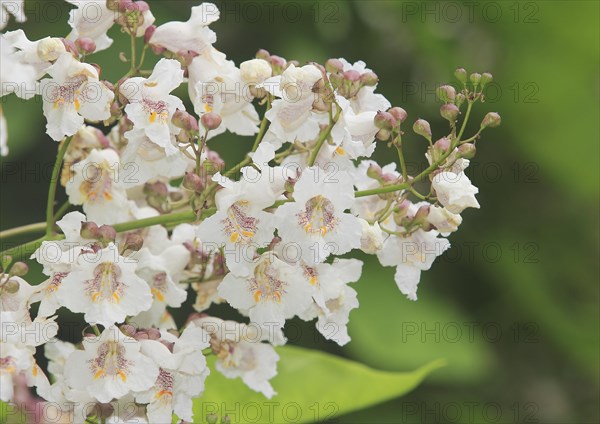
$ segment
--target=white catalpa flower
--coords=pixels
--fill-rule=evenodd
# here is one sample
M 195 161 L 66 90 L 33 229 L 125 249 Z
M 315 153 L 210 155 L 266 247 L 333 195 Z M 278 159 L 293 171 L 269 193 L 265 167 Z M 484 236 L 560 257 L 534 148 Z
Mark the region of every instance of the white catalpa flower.
M 334 341 L 340 345 L 343 345 L 350 341 L 347 331 L 347 324 L 349 320 L 349 314 L 351 310 L 358 307 L 358 302 L 355 291 L 346 285 L 356 281 L 360 278 L 362 271 L 362 262 L 355 259 L 339 259 L 330 264 L 323 263 L 310 266 L 302 263 L 304 277 L 313 288 L 314 303 L 299 316 L 303 319 L 308 321 L 318 317 L 317 326 L 318 331 L 326 338 Z
M 417 300 L 416 294 L 421 272 L 430 269 L 436 257 L 440 256 L 443 252 L 449 248 L 450 244 L 447 239 L 438 237 L 439 233 L 436 231 L 425 231 L 419 229 L 411 233 L 408 233 L 404 236 L 392 235 L 385 240 L 384 247 L 377 253 L 380 263 L 384 266 L 396 266 L 395 281 L 401 292 L 407 296 L 410 300 Z M 409 214 L 414 214 L 422 204 L 413 204 L 409 210 Z M 399 232 L 406 231 L 401 227 L 397 227 L 395 231 Z
M 206 360 L 202 352 L 205 348 L 209 347 L 210 336 L 201 328 L 192 323 L 183 332 L 179 338 L 172 337 L 172 349 L 167 348 L 163 343 L 153 340 L 145 340 L 141 342 L 141 352 L 154 360 L 159 369 L 159 374 L 153 386 L 149 390 L 135 394 L 136 402 L 147 403 L 147 412 L 149 421 L 155 423 L 167 423 L 171 420 L 173 412 L 181 419 L 191 422 L 193 418 L 192 405 L 192 399 L 201 395 L 204 390 L 204 382 L 210 371 L 206 364 Z
M 252 103 L 253 98 L 250 94 L 248 86 L 242 81 L 240 71 L 231 60 L 227 60 L 226 55 L 209 45 L 200 56 L 195 57 L 189 67 L 189 94 L 197 114 L 201 115 L 207 112 L 214 112 L 222 118 L 222 122 L 218 129 L 209 132 L 209 139 L 228 130 L 239 135 L 247 136 L 256 134 L 258 130 L 259 117 Z
M 130 320 L 139 328 L 157 327 L 162 329 L 161 322 L 165 314 L 167 306 L 172 307 L 180 307 L 187 297 L 186 288 L 178 283 L 183 272 L 189 261 L 190 253 L 183 245 L 176 245 L 165 248 L 160 255 L 152 254 L 149 249 L 143 248 L 134 256 L 137 263 L 136 274 L 148 283 L 154 299 L 150 309 L 142 312 Z
M 114 24 L 115 20 L 118 16 L 118 12 L 107 9 L 107 2 L 104 0 L 67 0 L 67 2 L 77 6 L 69 12 L 69 23 L 73 30 L 69 35 L 68 39 L 74 41 L 79 38 L 90 38 L 96 43 L 96 52 L 107 49 L 112 45 L 113 41 L 106 33 Z
M 120 166 L 120 157 L 113 149 L 98 150 L 94 148 L 85 159 L 75 164 L 71 168 L 73 175 L 66 184 L 66 190 L 71 204 L 83 206 L 84 211 L 90 220 L 98 224 L 112 224 L 129 220 L 131 206 L 127 197 L 127 193 L 123 184 L 121 184 L 120 178 L 125 176 L 119 174 Z
M 308 141 L 316 138 L 319 133 L 321 119 L 312 111 L 315 95 L 312 90 L 316 82 L 324 77 L 321 72 L 315 65 L 306 65 L 300 68 L 292 64 L 281 75 L 268 79 L 264 84 L 264 88 L 272 94 L 280 98 L 274 101 L 271 108 L 266 114 L 267 119 L 271 122 L 269 129 L 270 137 L 264 140 L 280 140 L 278 146 L 276 142 L 275 148 L 279 148 L 281 142 Z
M 455 214 L 449 211 L 445 208 L 434 205 L 430 205 L 429 214 L 428 213 L 427 221 L 431 223 L 443 236 L 447 236 L 449 233 L 457 231 L 459 226 L 462 222 L 462 218 L 459 214 Z
M 138 392 L 147 390 L 153 386 L 159 374 L 158 366 L 149 358 L 140 352 L 141 344 L 133 338 L 126 336 L 116 327 L 110 326 L 103 331 L 100 337 L 91 336 L 83 338 L 83 350 L 78 350 L 70 354 L 66 362 L 65 371 L 65 378 L 68 385 L 77 390 L 84 390 L 92 397 L 103 403 L 108 403 L 114 398 L 120 398 L 131 392 Z
M 29 41 L 22 30 L 16 30 L 0 35 L 0 54 L 2 59 L 0 65 L 0 97 L 14 92 L 19 98 L 28 99 L 37 94 L 37 80 L 45 74 L 52 61 L 56 60 L 60 55 L 66 51 L 64 45 L 60 39 L 48 37 L 35 42 Z
M 85 239 L 80 235 L 82 223 L 87 221 L 86 216 L 79 212 L 70 212 L 56 223 L 61 230 L 65 237 L 63 240 L 49 241 L 44 241 L 40 247 L 31 255 L 31 259 L 34 259 L 43 266 L 43 273 L 49 277 L 48 279 L 38 286 L 36 292 L 32 298 L 34 302 L 40 301 L 40 305 L 38 309 L 38 317 L 47 317 L 53 315 L 61 305 L 56 297 L 56 293 L 61 284 L 63 279 L 68 275 L 82 250 L 86 249 L 86 245 L 94 241 Z
M 296 245 L 299 250 L 298 255 L 308 263 L 318 263 L 323 261 L 331 254 L 341 255 L 361 246 L 362 228 L 360 221 L 354 215 L 344 212 L 353 206 L 354 200 L 354 190 L 352 182 L 347 172 L 341 171 L 328 174 L 318 167 L 312 167 L 304 170 L 302 175 L 294 187 L 294 202 L 287 203 L 279 207 L 275 213 L 278 221 L 277 228 L 284 244 Z
M 478 193 L 478 188 L 474 186 L 464 172 L 456 174 L 452 172 L 442 172 L 435 175 L 432 182 L 432 186 L 440 203 L 451 213 L 458 214 L 468 207 L 479 208 L 480 206 L 474 195 Z
M 11 15 L 15 18 L 16 22 L 21 23 L 26 22 L 27 18 L 26 19 L 24 4 L 24 0 L 0 0 L 0 30 L 4 29 L 8 23 Z
M 192 52 L 202 54 L 205 49 L 212 46 L 216 39 L 216 34 L 207 26 L 219 19 L 220 13 L 216 5 L 206 2 L 198 6 L 192 7 L 190 19 L 186 22 L 179 22 L 175 21 L 166 23 L 157 27 L 149 41 L 152 45 L 164 48 L 174 53 L 187 52 Z
M 36 289 L 23 279 L 17 276 L 10 276 L 6 274 L 0 273 L 0 284 L 7 285 L 5 289 L 0 290 L 0 312 L 20 312 L 28 308 L 28 304 Z
M 107 326 L 124 321 L 127 316 L 133 316 L 150 308 L 152 304 L 152 296 L 150 288 L 146 282 L 135 274 L 136 264 L 131 260 L 120 255 L 116 246 L 111 243 L 107 247 L 97 252 L 82 252 L 69 275 L 64 278 L 56 293 L 59 303 L 74 312 L 80 312 L 85 314 L 85 320 L 90 323 L 95 323 Z
M 125 133 L 124 136 L 127 140 L 127 144 L 121 153 L 121 158 L 120 162 L 122 179 L 122 184 L 128 188 L 142 185 L 149 181 L 160 178 L 172 179 L 183 176 L 191 162 L 179 149 L 175 150 L 171 148 L 166 149 L 150 140 L 144 131 L 139 129 L 135 129 Z M 170 145 L 176 148 L 174 136 L 171 136 Z
M 167 155 L 178 150 L 171 141 L 171 135 L 177 135 L 181 130 L 170 122 L 177 109 L 184 110 L 183 102 L 178 98 L 170 94 L 175 89 L 183 82 L 183 73 L 180 62 L 170 59 L 160 59 L 149 78 L 136 77 L 127 79 L 120 87 L 120 92 L 128 99 L 129 103 L 125 108 L 128 118 L 133 122 L 135 130 L 143 130 L 151 141 L 164 149 Z
M 264 247 L 272 240 L 275 227 L 273 215 L 263 210 L 272 205 L 281 193 L 273 192 L 268 172 L 259 173 L 251 168 L 243 168 L 243 178 L 235 183 L 217 173 L 213 179 L 224 187 L 216 193 L 217 212 L 199 225 L 197 235 L 203 243 L 215 249 L 224 245 L 226 256 L 242 254 L 252 260 L 252 254 L 257 248 Z M 237 258 L 237 262 L 245 258 Z
M 84 118 L 90 121 L 100 121 L 110 118 L 110 106 L 114 98 L 114 94 L 106 85 L 99 81 L 98 70 L 91 65 L 79 62 L 69 53 L 63 53 L 47 71 L 52 78 L 43 79 L 40 83 L 40 93 L 43 98 L 43 110 L 48 122 L 46 128 L 48 133 L 53 139 L 58 141 L 67 136 L 74 135 L 84 123 Z
M 262 59 L 251 59 L 240 64 L 241 79 L 244 83 L 253 85 L 262 84 L 266 80 L 272 76 L 272 67 L 266 60 Z
M 282 328 L 286 320 L 305 311 L 312 302 L 312 287 L 303 279 L 300 268 L 284 262 L 271 252 L 267 252 L 257 258 L 253 262 L 247 263 L 245 267 L 238 267 L 235 274 L 231 272 L 225 276 L 218 289 L 218 294 L 234 307 L 243 312 L 247 311 L 251 321 L 262 327 L 276 326 Z
M 276 394 L 269 381 L 277 375 L 277 364 L 279 357 L 272 345 L 261 341 L 266 338 L 255 327 L 231 321 L 226 321 L 213 317 L 205 317 L 194 321 L 207 331 L 211 336 L 211 347 L 217 358 L 216 369 L 229 379 L 240 378 L 251 389 L 261 393 L 269 399 Z
M 2 342 L 0 345 L 0 400 L 4 402 L 12 402 L 14 394 L 14 379 L 22 372 L 26 372 L 34 366 L 32 352 L 28 349 L 24 347 L 19 347 L 13 344 Z

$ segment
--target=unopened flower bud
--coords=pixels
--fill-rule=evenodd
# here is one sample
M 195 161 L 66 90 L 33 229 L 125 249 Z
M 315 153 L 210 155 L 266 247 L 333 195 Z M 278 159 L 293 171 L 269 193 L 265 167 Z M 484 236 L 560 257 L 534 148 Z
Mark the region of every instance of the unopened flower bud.
M 203 191 L 204 185 L 201 177 L 194 173 L 186 172 L 183 181 L 183 187 L 191 191 L 199 193 Z
M 396 120 L 400 122 L 404 122 L 405 121 L 407 117 L 407 113 L 403 108 L 399 107 L 393 107 L 387 110 L 387 112 L 391 114 Z
M 216 424 L 219 422 L 219 418 L 217 414 L 213 413 L 210 413 L 206 415 L 206 420 L 207 424 Z
M 393 216 L 394 220 L 398 225 L 402 225 L 402 221 L 407 215 L 411 205 L 411 202 L 407 200 L 404 200 L 398 204 L 394 209 L 394 213 Z
M 23 262 L 17 262 L 12 265 L 10 272 L 10 274 L 21 277 L 25 276 L 28 272 L 29 268 L 27 264 Z
M 440 107 L 440 113 L 442 117 L 451 123 L 457 122 L 456 121 L 460 112 L 459 108 L 454 104 L 452 103 L 446 103 Z
M 380 166 L 375 163 L 371 163 L 368 168 L 367 171 L 367 176 L 374 179 L 380 179 L 382 176 L 382 170 Z
M 445 103 L 453 102 L 454 101 L 456 96 L 456 92 L 455 88 L 449 85 L 444 85 L 439 87 L 438 86 L 437 93 L 438 97 Z
M 467 71 L 463 68 L 459 68 L 455 71 L 454 75 L 462 84 L 466 84 L 468 77 Z
M 117 234 L 116 230 L 111 226 L 107 225 L 103 225 L 98 228 L 98 240 L 103 243 L 105 243 L 114 242 Z
M 458 149 L 458 156 L 465 159 L 471 159 L 475 156 L 476 152 L 476 148 L 474 144 L 468 143 L 466 143 L 461 145 Z
M 86 37 L 81 37 L 83 38 L 78 38 L 75 42 L 76 46 L 78 47 L 79 51 L 85 54 L 89 54 L 93 53 L 96 49 L 96 44 L 94 40 L 90 38 Z
M 343 75 L 338 73 L 334 73 L 329 76 L 329 80 L 334 88 L 336 88 L 340 86 L 342 84 L 343 80 Z
M 156 30 L 157 27 L 155 25 L 151 25 L 147 28 L 146 29 L 144 35 L 144 43 L 148 44 L 153 35 Z
M 267 50 L 263 49 L 259 49 L 256 54 L 255 57 L 258 59 L 262 59 L 268 61 L 271 55 L 270 54 Z
M 486 86 L 489 83 L 493 81 L 493 77 L 491 73 L 486 73 L 488 72 L 481 74 L 481 78 L 480 83 L 482 87 Z
M 418 119 L 414 124 L 413 127 L 413 131 L 417 134 L 422 136 L 429 140 L 431 140 L 432 133 L 431 130 L 430 125 L 426 120 L 422 119 Z
M 363 85 L 368 86 L 370 87 L 375 86 L 378 84 L 379 80 L 378 76 L 373 72 L 368 72 L 361 75 L 360 80 L 361 81 Z
M 397 121 L 391 113 L 387 112 L 380 111 L 375 115 L 374 122 L 376 127 L 380 129 L 391 130 L 396 125 Z
M 45 61 L 53 61 L 57 59 L 62 53 L 66 52 L 65 44 L 58 38 L 48 38 L 40 40 L 37 46 L 37 54 L 39 58 Z
M 123 243 L 124 247 L 123 251 L 134 251 L 132 252 L 138 251 L 142 248 L 144 241 L 143 237 L 139 233 L 134 232 L 128 233 Z
M 474 73 L 470 75 L 470 81 L 476 86 L 480 83 L 482 75 L 478 73 Z
M 12 256 L 8 255 L 3 255 L 0 259 L 0 263 L 2 270 L 6 270 L 12 261 Z
M 169 192 L 167 187 L 165 183 L 160 181 L 157 181 L 153 183 L 146 183 L 144 186 L 143 191 L 145 195 L 155 197 L 166 198 Z
M 205 165 L 205 169 L 208 175 L 212 175 L 218 171 L 221 171 L 225 166 L 225 162 L 216 151 L 208 150 L 207 153 L 207 157 L 204 163 Z M 210 167 L 210 169 L 207 168 Z
M 274 69 L 275 70 L 282 71 L 283 69 L 286 65 L 286 60 L 279 56 L 275 55 L 271 56 L 270 55 L 269 61 Z
M 263 83 L 266 79 L 272 77 L 272 69 L 270 65 L 266 60 L 262 59 L 251 59 L 240 64 L 240 73 L 242 81 L 246 83 L 255 85 Z
M 77 47 L 73 41 L 64 38 L 60 38 L 65 48 L 66 52 L 68 52 L 72 54 L 72 55 L 79 56 L 79 52 Z
M 381 129 L 377 132 L 376 137 L 377 139 L 381 141 L 388 141 L 391 136 L 391 131 L 390 131 L 386 129 Z
M 146 12 L 150 10 L 150 8 L 147 2 L 143 0 L 139 0 L 134 3 L 136 10 L 142 13 Z
M 462 93 L 458 93 L 454 103 L 459 109 L 466 99 L 465 95 Z
M 184 110 L 178 110 L 174 114 L 172 120 L 173 125 L 184 130 L 189 132 L 194 131 L 198 131 L 198 123 L 197 119 L 190 114 Z
M 498 127 L 501 123 L 501 118 L 499 114 L 495 112 L 490 112 L 486 114 L 481 123 L 481 128 L 493 128 Z
M 137 329 L 134 325 L 128 324 L 124 324 L 120 326 L 120 329 L 123 334 L 129 337 L 134 337 L 137 331 Z
M 98 236 L 98 227 L 96 223 L 92 222 L 82 222 L 81 226 L 80 235 L 82 238 L 87 239 L 96 239 Z
M 360 81 L 361 77 L 361 75 L 358 71 L 351 69 L 352 70 L 345 71 L 343 74 L 344 79 L 349 81 L 352 82 L 356 82 Z
M 333 74 L 335 73 L 339 73 L 343 72 L 343 64 L 339 59 L 335 58 L 331 58 L 325 63 L 325 67 L 326 71 Z
M 433 146 L 434 148 L 435 149 L 442 153 L 447 152 L 451 145 L 451 141 L 448 137 L 443 137 L 435 142 Z
M 20 284 L 18 280 L 11 279 L 5 283 L 1 286 L 3 292 L 4 291 L 10 294 L 14 294 L 18 292 L 20 288 Z
M 218 128 L 221 124 L 222 120 L 221 116 L 217 114 L 212 112 L 207 112 L 209 113 L 204 113 L 201 117 L 201 122 L 203 127 L 208 130 L 214 130 Z

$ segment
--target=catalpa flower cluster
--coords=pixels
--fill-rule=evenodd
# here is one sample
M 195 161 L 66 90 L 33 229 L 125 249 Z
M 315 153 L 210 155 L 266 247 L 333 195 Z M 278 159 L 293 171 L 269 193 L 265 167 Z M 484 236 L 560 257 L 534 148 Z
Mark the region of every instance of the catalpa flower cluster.
M 353 286 L 361 277 L 363 262 L 348 256 L 359 251 L 376 256 L 383 267 L 395 267 L 395 283 L 405 296 L 415 301 L 421 276 L 450 245 L 447 237 L 460 226 L 465 208 L 479 208 L 476 188 L 465 173 L 482 130 L 500 124 L 499 114 L 487 113 L 474 136 L 465 137 L 466 123 L 491 76 L 457 70 L 458 87 L 439 86 L 440 114 L 449 124 L 449 132 L 435 141 L 428 121 L 417 119 L 409 133 L 408 114 L 377 92 L 378 77 L 362 60 L 353 63 L 342 58 L 304 64 L 259 50 L 256 57 L 237 65 L 214 46 L 218 38 L 209 25 L 219 19 L 219 8 L 208 2 L 192 8 L 189 21 L 157 24 L 146 2 L 126 0 L 76 0 L 69 20 L 72 30 L 67 36 L 30 41 L 21 29 L 1 34 L 2 94 L 42 100 L 48 138 L 58 146 L 42 239 L 3 252 L 0 284 L 1 351 L 0 356 L 0 400 L 10 403 L 25 386 L 35 387 L 37 396 L 60 407 L 66 422 L 125 422 L 133 404 L 136 422 L 168 423 L 174 414 L 181 420 L 193 421 L 193 399 L 202 397 L 209 372 L 240 380 L 269 399 L 276 395 L 277 347 L 286 343 L 286 321 L 294 317 L 313 322 L 323 337 L 343 346 L 351 340 L 347 325 L 360 300 Z M 131 39 L 132 51 L 120 57 L 130 68 L 119 81 L 104 81 L 100 65 L 92 62 L 94 53 L 110 48 L 113 40 L 106 33 L 115 25 Z M 237 166 L 224 163 L 217 151 L 228 148 L 219 136 L 226 131 L 248 139 L 248 152 Z M 81 336 L 60 341 L 57 315 L 67 310 L 81 318 Z M 406 146 L 423 151 L 425 164 L 417 175 L 410 175 L 403 155 Z M 40 264 L 47 279 L 37 286 L 26 281 L 25 255 Z M 213 304 L 228 304 L 241 314 L 238 322 L 215 317 Z M 369 159 L 377 149 L 390 151 L 398 160 L 385 165 Z M 2 155 L 8 154 L 7 122 L 1 114 Z M 56 186 L 64 186 L 69 202 L 56 209 Z M 49 362 L 45 370 L 36 364 L 38 349 Z M 89 4 L 102 12 L 91 21 L 85 9 Z

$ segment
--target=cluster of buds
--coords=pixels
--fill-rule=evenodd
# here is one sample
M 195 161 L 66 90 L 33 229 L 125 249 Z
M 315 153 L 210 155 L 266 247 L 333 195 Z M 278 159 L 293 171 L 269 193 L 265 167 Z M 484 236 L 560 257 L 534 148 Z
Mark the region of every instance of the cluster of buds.
M 379 130 L 375 137 L 381 141 L 387 141 L 394 138 L 394 135 L 404 135 L 400 128 L 401 124 L 407 119 L 407 113 L 402 107 L 393 107 L 385 111 L 379 111 L 375 116 L 374 121 L 376 126 Z
M 373 71 L 368 71 L 361 73 L 357 70 L 351 69 L 344 71 L 344 64 L 338 59 L 333 58 L 328 60 L 325 65 L 326 71 L 330 73 L 330 80 L 333 87 L 338 92 L 336 93 L 348 99 L 354 98 L 363 87 L 373 87 L 377 85 L 379 81 L 378 77 Z

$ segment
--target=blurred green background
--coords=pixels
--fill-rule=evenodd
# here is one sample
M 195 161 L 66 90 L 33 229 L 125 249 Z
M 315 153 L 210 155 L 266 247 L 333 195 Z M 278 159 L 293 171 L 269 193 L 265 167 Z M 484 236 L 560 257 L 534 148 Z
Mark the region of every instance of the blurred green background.
M 498 111 L 503 117 L 502 127 L 485 132 L 467 175 L 480 190 L 481 210 L 467 210 L 462 228 L 450 237 L 453 247 L 422 275 L 418 302 L 409 302 L 395 287 L 392 268 L 382 269 L 376 262 L 367 261 L 362 280 L 355 285 L 362 306 L 351 314 L 351 343 L 343 349 L 321 340 L 307 324 L 295 321 L 303 336 L 291 337 L 294 344 L 328 350 L 383 370 L 412 370 L 435 358 L 446 358 L 449 366 L 434 373 L 409 396 L 335 419 L 341 423 L 384 422 L 490 422 L 599 423 L 599 214 L 599 1 L 416 2 L 363 0 L 359 1 L 314 1 L 217 2 L 223 19 L 212 26 L 219 36 L 216 46 L 237 63 L 252 57 L 260 47 L 291 60 L 323 62 L 330 57 L 343 57 L 350 61 L 363 60 L 380 76 L 379 92 L 409 112 L 409 121 L 422 117 L 430 120 L 435 135 L 442 137 L 446 130 L 434 92 L 436 86 L 449 81 L 456 66 L 472 72 L 492 72 L 495 78 L 485 105 L 477 107 L 470 130 L 474 132 L 486 111 Z M 1 229 L 43 221 L 48 180 L 57 147 L 45 133 L 40 100 L 24 103 L 12 96 L 1 101 L 9 124 L 10 157 L 2 158 Z M 30 21 L 23 26 L 30 39 L 68 34 L 65 16 L 44 15 L 43 2 L 28 2 Z M 111 33 L 117 46 L 92 58 L 102 66 L 104 79 L 115 80 L 126 72 L 127 65 L 115 60 L 115 51 L 128 51 L 127 40 L 115 27 Z M 188 20 L 189 8 L 198 1 L 148 1 L 159 23 L 171 20 Z M 224 134 L 209 143 L 231 164 L 237 162 L 252 141 Z M 406 136 L 411 166 L 422 166 L 425 147 L 421 138 Z M 383 164 L 391 157 L 382 145 L 375 154 Z

